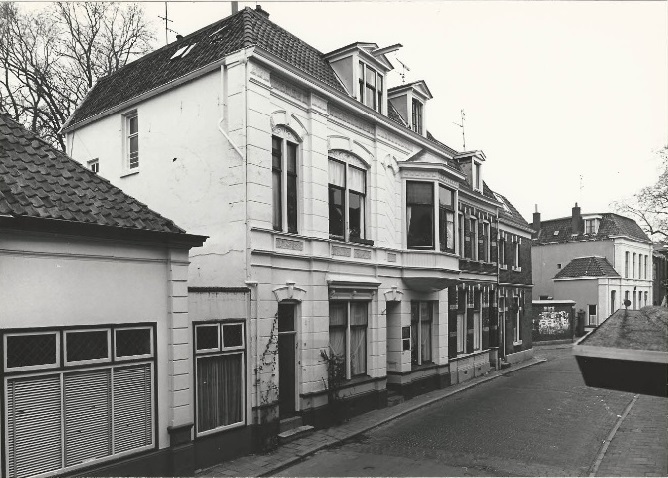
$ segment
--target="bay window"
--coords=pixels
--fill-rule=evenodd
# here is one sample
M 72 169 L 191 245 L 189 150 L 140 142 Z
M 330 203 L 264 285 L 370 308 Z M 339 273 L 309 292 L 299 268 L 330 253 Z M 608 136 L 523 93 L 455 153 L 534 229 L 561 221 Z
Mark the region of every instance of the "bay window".
M 286 230 L 291 233 L 297 233 L 298 202 L 297 149 L 297 144 L 277 136 L 272 136 L 272 222 L 274 230 L 281 231 Z
M 329 158 L 329 234 L 346 240 L 353 240 L 364 239 L 366 235 L 365 221 L 366 211 L 366 170 Z
M 243 425 L 245 421 L 245 398 L 244 365 L 245 353 L 244 324 L 240 322 L 211 322 L 195 324 L 196 384 L 196 434 L 201 435 Z
M 45 473 L 66 473 L 91 464 L 154 448 L 156 413 L 154 391 L 155 354 L 154 337 L 155 325 L 134 325 L 24 331 L 7 331 L 3 334 L 4 410 L 6 429 L 4 475 L 10 477 L 35 475 Z
M 411 364 L 418 365 L 431 362 L 432 326 L 434 311 L 434 302 L 428 301 L 411 301 Z
M 345 362 L 346 372 L 346 378 L 367 374 L 367 334 L 369 301 L 329 301 L 330 316 L 329 329 L 329 345 L 332 354 L 342 358 Z
M 454 192 L 446 187 L 439 185 L 439 234 L 440 250 L 443 252 L 448 252 L 455 253 L 454 223 Z

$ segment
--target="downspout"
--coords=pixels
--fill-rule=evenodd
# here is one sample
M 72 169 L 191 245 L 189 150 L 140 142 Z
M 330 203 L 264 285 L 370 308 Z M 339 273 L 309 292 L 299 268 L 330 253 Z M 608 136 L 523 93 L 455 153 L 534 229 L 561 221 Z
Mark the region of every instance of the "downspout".
M 496 365 L 496 370 L 500 370 L 500 363 L 502 356 L 505 358 L 505 338 L 503 334 L 505 327 L 505 315 L 504 318 L 504 322 L 503 327 L 500 320 L 500 309 L 499 305 L 500 289 L 500 253 L 499 249 L 500 235 L 501 234 L 499 217 L 497 211 L 497 273 L 496 277 L 497 281 L 496 295 L 497 323 L 498 330 L 497 331 L 498 349 Z M 503 355 L 501 352 L 503 346 Z

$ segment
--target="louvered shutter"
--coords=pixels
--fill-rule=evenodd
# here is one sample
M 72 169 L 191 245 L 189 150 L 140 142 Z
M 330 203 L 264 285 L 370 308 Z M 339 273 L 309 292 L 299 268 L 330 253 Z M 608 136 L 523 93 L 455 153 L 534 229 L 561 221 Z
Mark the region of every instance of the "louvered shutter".
M 457 356 L 457 314 L 458 304 L 457 297 L 458 299 L 457 289 L 454 285 L 448 288 L 448 302 L 449 306 L 448 315 L 448 354 L 449 358 L 453 358 Z
M 87 460 L 102 458 L 108 456 L 112 453 L 111 446 L 111 371 L 107 369 L 75 373 L 64 374 L 65 454 L 65 466 L 77 465 Z
M 152 376 L 150 364 L 142 364 L 137 366 L 115 369 L 113 378 L 114 394 L 114 454 L 153 444 L 153 423 Z
M 23 477 L 43 473 L 62 468 L 61 425 L 61 392 L 60 377 L 56 375 L 31 378 L 11 379 L 7 381 L 6 409 L 8 450 L 7 459 L 9 477 Z

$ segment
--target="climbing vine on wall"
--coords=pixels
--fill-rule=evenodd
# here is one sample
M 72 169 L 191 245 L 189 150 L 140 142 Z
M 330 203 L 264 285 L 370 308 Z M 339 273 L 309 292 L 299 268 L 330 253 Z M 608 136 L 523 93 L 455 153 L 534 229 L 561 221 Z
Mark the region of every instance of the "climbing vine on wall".
M 273 319 L 272 326 L 267 342 L 263 351 L 259 356 L 258 365 L 254 368 L 255 386 L 258 391 L 259 401 L 259 405 L 267 405 L 278 400 L 278 384 L 275 378 L 277 373 L 278 337 L 278 315 L 276 314 Z M 271 378 L 263 382 L 262 376 L 270 372 Z

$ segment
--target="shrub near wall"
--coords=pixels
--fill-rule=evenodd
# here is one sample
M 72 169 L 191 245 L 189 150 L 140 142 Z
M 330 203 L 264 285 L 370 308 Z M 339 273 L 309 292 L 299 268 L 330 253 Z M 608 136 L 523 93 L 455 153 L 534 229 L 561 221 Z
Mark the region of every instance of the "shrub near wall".
M 545 303 L 548 301 L 539 301 L 538 303 L 534 302 L 532 308 L 532 338 L 533 342 L 561 340 L 572 340 L 574 331 L 574 313 L 572 303 L 561 303 L 557 302 Z

